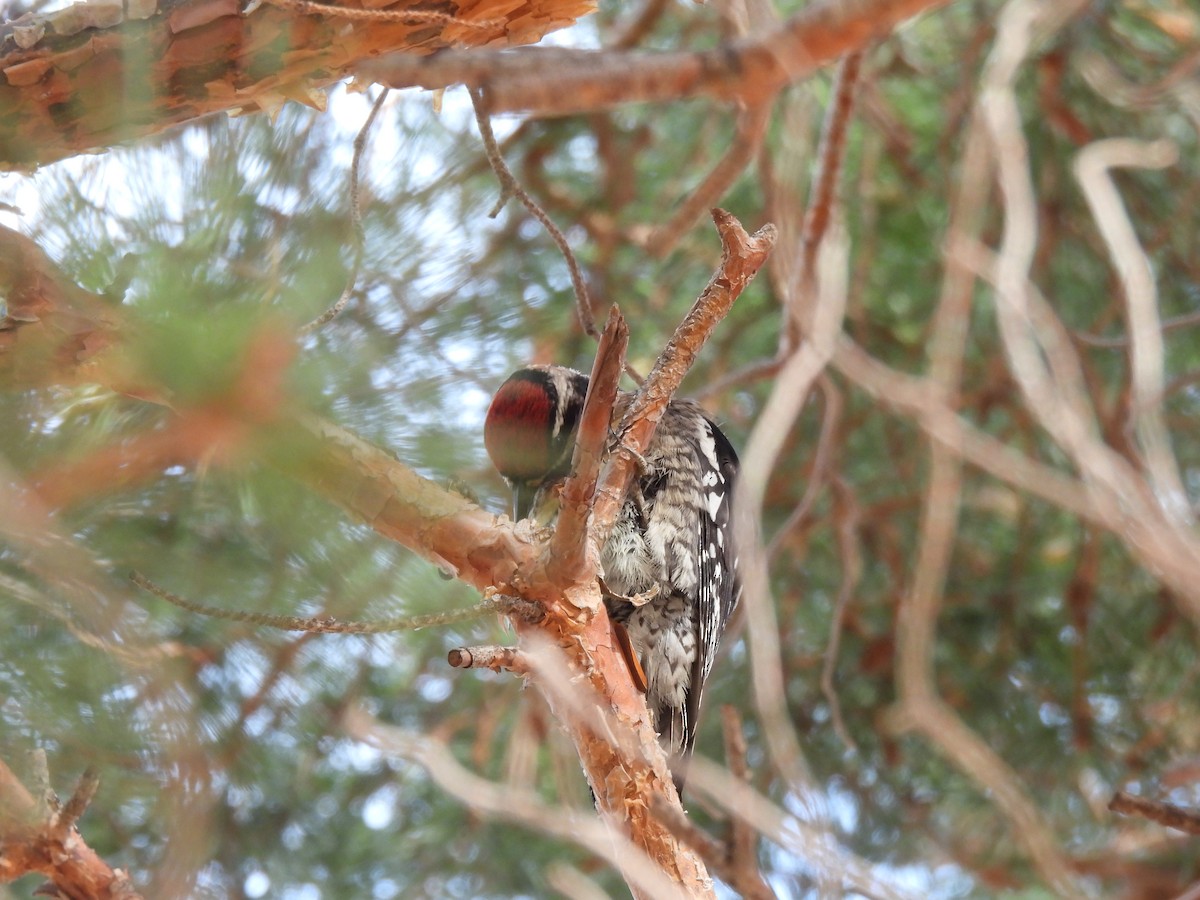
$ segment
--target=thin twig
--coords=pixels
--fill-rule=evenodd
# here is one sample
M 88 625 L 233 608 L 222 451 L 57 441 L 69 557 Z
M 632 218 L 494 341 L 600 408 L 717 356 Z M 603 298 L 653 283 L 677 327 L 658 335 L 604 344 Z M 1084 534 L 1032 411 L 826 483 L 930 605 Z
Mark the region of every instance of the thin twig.
M 773 563 L 788 534 L 808 516 L 826 480 L 833 456 L 833 449 L 844 404 L 840 391 L 826 372 L 822 372 L 817 381 L 824 405 L 821 429 L 808 481 L 800 501 L 772 537 L 766 548 L 768 562 Z
M 350 174 L 350 206 L 354 244 L 352 264 L 342 293 L 332 306 L 300 329 L 299 334 L 306 335 L 325 325 L 342 312 L 350 300 L 359 275 L 364 254 L 365 238 L 360 197 L 360 168 L 368 134 L 390 90 L 385 88 L 376 100 L 353 142 L 353 156 Z M 355 10 L 363 12 L 368 10 Z
M 412 630 L 476 619 L 491 613 L 511 611 L 508 598 L 494 595 L 471 607 L 440 613 L 398 617 L 372 622 L 340 621 L 330 616 L 308 617 L 281 616 L 243 610 L 228 610 L 192 601 L 171 592 L 136 571 L 128 576 L 135 585 L 153 595 L 185 610 L 216 619 L 252 624 L 287 631 L 296 631 L 321 634 L 376 634 Z
M 1117 335 L 1111 336 L 1099 335 L 1073 330 L 1071 334 L 1073 338 L 1088 346 L 1104 349 L 1123 349 L 1131 343 L 1131 335 Z M 1200 324 L 1200 310 L 1161 320 L 1161 332 L 1165 334 L 1175 330 L 1194 327 Z
M 857 753 L 859 748 L 845 725 L 835 681 L 835 675 L 846 611 L 861 579 L 863 568 L 862 554 L 858 532 L 860 521 L 859 508 L 850 488 L 839 478 L 834 480 L 835 500 L 835 516 L 837 523 L 837 541 L 842 564 L 842 578 L 831 620 L 830 633 L 824 656 L 820 680 L 821 690 L 830 706 L 831 722 L 835 732 L 849 751 Z
M 817 151 L 817 170 L 802 226 L 799 267 L 794 271 L 800 282 L 791 286 L 792 300 L 804 302 L 807 291 L 803 286 L 814 278 L 817 258 L 821 243 L 833 216 L 845 153 L 846 137 L 851 119 L 865 50 L 848 54 L 839 64 L 834 79 L 831 100 L 826 110 Z
M 602 858 L 628 876 L 639 896 L 673 898 L 682 896 L 681 888 L 670 880 L 661 868 L 617 829 L 609 827 L 594 815 L 580 816 L 560 807 L 547 806 L 536 793 L 492 782 L 464 768 L 444 742 L 412 731 L 382 724 L 362 709 L 352 708 L 344 715 L 343 724 L 348 734 L 381 751 L 414 762 L 425 770 L 433 782 L 470 809 L 488 816 L 510 821 L 580 846 Z
M 1189 81 L 1200 65 L 1200 49 L 1191 49 L 1172 64 L 1163 77 L 1150 84 L 1139 84 L 1128 80 L 1117 65 L 1107 57 L 1098 52 L 1088 52 L 1081 54 L 1077 71 L 1101 99 L 1114 105 L 1128 108 L 1147 107 L 1159 101 Z
M 693 395 L 697 399 L 703 399 L 721 394 L 735 387 L 768 379 L 774 377 L 782 366 L 783 360 L 777 355 L 767 358 L 761 358 L 743 365 L 707 384 L 698 388 Z
M 734 817 L 730 820 L 726 852 L 732 876 L 730 883 L 746 898 L 774 898 L 774 893 L 764 880 L 759 867 L 757 853 L 758 836 L 755 830 L 741 819 Z M 747 759 L 747 747 L 744 735 L 741 714 L 735 706 L 726 703 L 721 709 L 726 767 L 733 777 L 745 783 L 750 783 L 751 774 Z
M 601 334 L 596 325 L 591 300 L 581 268 L 566 238 L 549 216 L 517 181 L 501 155 L 491 124 L 488 99 L 481 87 L 470 90 L 476 120 L 487 158 L 501 185 L 501 203 L 509 196 L 515 197 L 537 221 L 541 223 L 562 254 L 567 265 L 575 296 L 577 315 L 581 326 L 590 337 L 599 340 Z
M 1200 812 L 1185 809 L 1175 805 L 1132 795 L 1122 791 L 1117 791 L 1109 804 L 1108 809 L 1120 814 L 1137 816 L 1148 819 L 1161 825 L 1193 835 L 1200 835 Z

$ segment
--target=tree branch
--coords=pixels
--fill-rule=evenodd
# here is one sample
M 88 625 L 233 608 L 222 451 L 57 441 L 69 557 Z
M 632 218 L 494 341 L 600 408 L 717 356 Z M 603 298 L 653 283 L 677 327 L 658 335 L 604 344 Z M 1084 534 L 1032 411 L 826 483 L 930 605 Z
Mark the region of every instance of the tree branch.
M 595 555 L 599 545 L 589 541 L 587 533 L 599 476 L 611 429 L 612 413 L 629 338 L 629 327 L 614 304 L 598 344 L 573 454 L 571 475 L 563 485 L 555 531 L 550 544 L 549 570 L 552 577 L 563 582 L 581 580 L 585 569 L 591 573 L 599 572 L 599 562 Z
M 1119 814 L 1138 816 L 1170 828 L 1194 835 L 1200 835 L 1200 813 L 1160 801 L 1155 801 L 1118 791 L 1108 805 L 1108 809 Z
M 420 475 L 388 453 L 338 425 L 316 417 L 304 417 L 301 424 L 310 441 L 289 459 L 275 460 L 281 468 L 335 502 L 382 535 L 404 545 L 446 571 L 481 591 L 494 587 L 504 592 L 552 602 L 557 598 L 552 586 L 536 576 L 540 546 L 527 524 L 513 524 L 507 518 L 487 512 L 465 498 Z
M 563 232 L 515 178 L 504 159 L 491 126 L 491 112 L 488 98 L 481 89 L 472 89 L 471 98 L 486 157 L 501 186 L 501 195 L 491 216 L 496 217 L 509 197 L 515 197 L 544 228 L 561 253 L 567 266 L 573 289 L 577 314 L 581 327 L 588 336 L 599 340 L 600 334 L 596 327 L 591 298 L 582 269 Z
M 726 316 L 737 298 L 765 262 L 776 240 L 776 229 L 769 223 L 752 235 L 748 235 L 736 218 L 724 210 L 714 208 L 712 215 L 723 244 L 723 257 L 720 265 L 676 331 L 632 401 L 621 425 L 618 450 L 611 455 L 602 472 L 593 513 L 593 539 L 602 547 L 615 521 L 633 475 L 637 460 L 647 447 L 669 402 L 717 324 Z
M 524 655 L 516 647 L 496 646 L 453 647 L 448 653 L 447 660 L 450 666 L 461 669 L 472 668 L 486 668 L 498 672 L 509 671 L 519 675 L 524 675 L 530 673 L 530 666 Z
M 257 7 L 229 0 L 182 0 L 164 3 L 131 1 L 127 3 L 81 3 L 50 13 L 30 13 L 0 27 L 0 168 L 29 168 L 160 131 L 217 112 L 276 111 L 289 99 L 323 110 L 326 100 L 324 89 L 347 76 L 356 64 L 384 52 L 431 53 L 451 47 L 529 44 L 595 10 L 593 0 L 528 0 L 519 4 L 439 0 L 422 8 L 348 9 L 329 4 L 277 0 Z M 142 84 L 146 89 L 118 92 L 118 103 L 109 85 Z
M 275 615 L 250 610 L 221 608 L 193 601 L 168 591 L 137 571 L 130 573 L 130 581 L 146 592 L 182 609 L 201 615 L 227 621 L 240 622 L 288 631 L 296 631 L 312 634 L 346 634 L 363 635 L 422 629 L 476 619 L 498 612 L 512 612 L 512 598 L 493 593 L 482 602 L 469 607 L 438 613 L 396 617 L 377 621 L 343 621 L 330 616 L 303 617 Z M 541 614 L 542 607 L 530 604 Z
M 57 803 L 39 804 L 4 762 L 0 760 L 0 883 L 7 883 L 36 871 L 50 879 L 58 896 L 75 900 L 140 900 L 141 895 L 136 892 L 124 871 L 112 868 L 85 843 L 75 825 L 93 796 L 98 782 L 93 772 L 85 772 L 76 790 L 63 808 L 56 810 Z
M 418 86 L 433 90 L 462 82 L 471 88 L 486 88 L 492 113 L 524 111 L 547 116 L 593 111 L 633 102 L 657 102 L 704 96 L 752 103 L 812 74 L 819 68 L 888 34 L 898 23 L 915 14 L 943 5 L 949 0 L 825 0 L 809 6 L 774 31 L 761 36 L 746 38 L 706 52 L 628 53 L 533 49 L 505 53 L 489 51 L 447 51 L 425 58 L 396 54 L 359 64 L 356 75 L 397 88 Z
M 471 808 L 485 815 L 507 820 L 581 846 L 603 858 L 616 868 L 628 874 L 635 896 L 661 898 L 688 896 L 686 884 L 674 883 L 661 869 L 662 861 L 646 856 L 623 834 L 590 817 L 585 818 L 547 805 L 535 794 L 488 781 L 462 767 L 445 744 L 429 737 L 376 722 L 365 712 L 352 709 L 346 715 L 344 724 L 351 735 L 383 751 L 418 763 L 439 787 Z

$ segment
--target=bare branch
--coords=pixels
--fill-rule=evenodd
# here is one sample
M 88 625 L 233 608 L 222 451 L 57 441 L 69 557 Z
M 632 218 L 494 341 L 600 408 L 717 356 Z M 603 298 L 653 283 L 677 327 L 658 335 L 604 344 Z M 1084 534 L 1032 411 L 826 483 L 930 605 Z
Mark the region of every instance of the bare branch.
M 1194 835 L 1200 835 L 1200 813 L 1160 801 L 1156 801 L 1117 791 L 1108 806 L 1109 810 L 1120 814 L 1138 816 L 1170 828 Z
M 1108 349 L 1120 349 L 1129 345 L 1131 338 L 1127 335 L 1104 336 L 1073 330 L 1071 335 L 1081 343 L 1094 347 Z M 1200 311 L 1194 311 L 1174 317 L 1163 319 L 1161 323 L 1161 330 L 1163 334 L 1178 330 L 1195 327 L 1200 324 Z M 1170 389 L 1164 389 L 1164 394 L 1170 394 Z
M 383 751 L 417 763 L 446 792 L 479 813 L 513 822 L 583 847 L 630 876 L 631 884 L 640 896 L 670 898 L 683 896 L 680 886 L 671 881 L 657 865 L 619 831 L 594 818 L 547 806 L 534 793 L 496 784 L 480 777 L 462 767 L 445 744 L 426 736 L 381 724 L 362 710 L 350 709 L 342 722 L 350 735 Z
M 1113 517 L 1108 509 L 1099 507 L 1080 483 L 1069 475 L 1024 454 L 979 429 L 960 415 L 949 405 L 938 400 L 936 389 L 924 378 L 913 376 L 884 364 L 868 354 L 854 342 L 843 336 L 839 341 L 833 364 L 838 371 L 894 411 L 909 416 L 934 439 L 946 445 L 973 465 L 1001 480 L 1106 528 L 1117 529 L 1121 519 Z
M 360 187 L 361 162 L 365 148 L 367 136 L 389 93 L 389 89 L 384 89 L 377 98 L 353 142 L 353 156 L 350 174 L 350 206 L 354 245 L 352 262 L 346 283 L 339 297 L 330 308 L 301 328 L 299 334 L 306 335 L 318 329 L 340 314 L 350 300 L 360 272 L 364 252 L 365 236 L 362 218 Z M 286 0 L 268 0 L 276 5 Z M 371 11 L 354 9 L 344 11 L 365 12 Z M 288 2 L 307 2 L 307 0 L 288 0 Z
M 858 534 L 860 512 L 852 491 L 837 478 L 834 482 L 835 498 L 835 520 L 837 524 L 837 542 L 841 560 L 842 578 L 833 612 L 829 637 L 823 659 L 820 682 L 822 692 L 830 706 L 831 722 L 835 732 L 849 751 L 857 753 L 859 748 L 845 725 L 838 693 L 834 682 L 846 612 L 861 579 L 863 568 L 862 551 Z
M 824 404 L 821 428 L 811 468 L 811 474 L 806 480 L 804 493 L 794 509 L 772 537 L 766 548 L 768 561 L 772 563 L 784 544 L 784 540 L 790 532 L 804 521 L 811 511 L 827 479 L 833 455 L 833 450 L 844 405 L 842 394 L 827 372 L 822 372 L 817 381 Z
M 744 590 L 743 594 L 755 700 L 763 725 L 764 735 L 773 765 L 820 821 L 827 821 L 827 812 L 813 781 L 790 719 L 784 686 L 778 622 L 770 587 L 767 558 L 761 541 L 760 526 L 765 501 L 767 480 L 813 384 L 832 356 L 841 327 L 845 298 L 845 275 L 848 251 L 843 233 L 823 241 L 817 275 L 818 294 L 807 340 L 784 363 L 746 445 L 734 510 Z
M 803 318 L 807 311 L 803 307 L 811 301 L 813 281 L 816 275 L 817 257 L 835 210 L 842 166 L 844 161 L 846 137 L 853 112 L 855 95 L 859 80 L 864 52 L 860 51 L 848 55 L 839 63 L 833 85 L 833 95 L 824 117 L 821 136 L 817 152 L 817 168 L 802 227 L 799 265 L 794 271 L 799 283 L 789 285 L 788 298 L 793 318 L 787 331 L 794 346 L 805 329 Z
M 727 855 L 734 879 L 730 883 L 739 889 L 744 897 L 770 898 L 775 894 L 766 883 L 759 869 L 757 853 L 758 835 L 745 821 L 735 817 L 730 820 L 727 844 L 728 848 Z M 747 747 L 744 735 L 742 718 L 736 707 L 726 704 L 721 708 L 726 766 L 732 777 L 738 779 L 747 784 L 751 783 L 751 773 L 747 759 Z
M 74 791 L 68 801 L 54 819 L 54 825 L 62 834 L 65 839 L 68 832 L 75 828 L 77 823 L 93 800 L 99 787 L 99 776 L 97 771 L 93 766 L 89 766 L 81 775 Z
M 767 900 L 776 896 L 760 873 L 755 851 L 757 836 L 754 829 L 736 817 L 731 820 L 729 838 L 725 843 L 710 835 L 689 818 L 680 808 L 658 801 L 653 806 L 654 815 L 663 821 L 671 831 L 699 853 L 709 868 L 747 900 Z M 731 776 L 747 782 L 749 773 L 746 764 L 746 747 L 742 733 L 741 719 L 734 707 L 726 705 L 722 707 L 727 763 Z
M 562 254 L 567 265 L 575 296 L 577 316 L 585 333 L 598 340 L 601 335 L 595 324 L 591 298 L 579 263 L 561 230 L 520 184 L 504 161 L 490 123 L 490 96 L 481 89 L 472 89 L 471 96 L 476 120 L 488 160 L 501 185 L 502 194 L 493 215 L 498 213 L 506 198 L 510 196 L 516 197 L 531 215 L 540 222 Z
M 613 405 L 617 396 L 619 379 L 625 365 L 625 354 L 629 338 L 628 325 L 614 304 L 599 343 L 579 424 L 572 462 L 572 473 L 563 485 L 555 531 L 550 544 L 549 570 L 552 577 L 567 581 L 580 580 L 585 570 L 592 573 L 599 572 L 599 560 L 593 556 L 600 545 L 589 543 L 587 533 L 599 475 L 611 429 Z
M 838 845 L 830 833 L 819 829 L 777 806 L 744 781 L 707 759 L 695 757 L 689 769 L 689 784 L 697 788 L 715 804 L 776 844 L 798 855 L 819 871 L 828 874 L 852 891 L 881 900 L 904 900 L 913 896 L 900 887 L 890 885 L 881 880 L 870 863 Z
M 1087 146 L 1076 158 L 1075 173 L 1121 278 L 1125 295 L 1130 344 L 1134 421 L 1152 484 L 1166 512 L 1184 526 L 1193 522 L 1189 501 L 1172 448 L 1162 412 L 1165 358 L 1156 287 L 1149 259 L 1140 245 L 1109 171 L 1115 167 L 1162 168 L 1176 163 L 1179 150 L 1169 141 L 1143 143 L 1126 139 L 1110 139 Z
M 509 53 L 448 51 L 429 57 L 394 54 L 358 65 L 358 76 L 394 87 L 442 88 L 455 83 L 487 89 L 492 113 L 526 111 L 541 115 L 561 115 L 602 109 L 625 103 L 666 101 L 698 96 L 739 99 L 752 103 L 812 74 L 819 68 L 888 34 L 898 23 L 915 14 L 943 5 L 948 0 L 828 0 L 810 5 L 773 32 L 737 41 L 711 51 L 650 54 L 531 49 Z
M 776 230 L 769 223 L 753 235 L 747 234 L 737 219 L 723 210 L 715 209 L 712 214 L 723 244 L 723 257 L 720 266 L 674 334 L 630 404 L 621 427 L 619 448 L 604 467 L 598 489 L 598 498 L 593 511 L 593 538 L 602 545 L 613 525 L 634 472 L 636 460 L 648 445 L 668 403 L 715 327 L 726 315 L 734 302 L 764 263 L 775 242 Z
M 545 583 L 531 584 L 518 577 L 518 573 L 534 573 L 539 547 L 528 524 L 511 524 L 506 517 L 490 514 L 466 499 L 417 474 L 388 453 L 334 423 L 308 416 L 301 425 L 317 443 L 307 452 L 276 461 L 279 466 L 339 504 L 386 537 L 404 544 L 436 565 L 483 592 L 492 586 L 510 593 L 553 600 L 555 592 Z
M 317 634 L 376 634 L 425 628 L 475 619 L 501 611 L 509 611 L 509 599 L 495 593 L 480 603 L 467 608 L 440 613 L 399 617 L 373 622 L 340 621 L 331 616 L 305 617 L 274 615 L 247 610 L 230 610 L 199 603 L 170 592 L 137 571 L 130 573 L 130 581 L 145 591 L 182 609 L 208 617 L 263 626 L 285 631 L 296 631 Z
M 487 668 L 497 672 L 509 671 L 519 675 L 529 674 L 530 670 L 529 664 L 519 649 L 514 647 L 489 646 L 455 647 L 448 652 L 447 661 L 451 667 L 462 669 L 473 668 Z
M 547 867 L 545 875 L 548 884 L 570 900 L 609 900 L 610 895 L 603 888 L 577 868 L 562 862 L 554 862 Z

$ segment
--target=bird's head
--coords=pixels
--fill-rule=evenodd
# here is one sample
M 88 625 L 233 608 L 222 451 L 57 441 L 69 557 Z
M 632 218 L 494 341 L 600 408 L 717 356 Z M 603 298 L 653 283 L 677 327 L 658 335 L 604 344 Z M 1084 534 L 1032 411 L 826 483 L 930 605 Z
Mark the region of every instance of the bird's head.
M 531 511 L 535 495 L 544 484 L 566 476 L 570 470 L 575 435 L 587 390 L 588 376 L 563 366 L 532 366 L 516 370 L 501 386 L 492 399 L 484 423 L 484 440 L 487 451 L 497 470 L 513 490 L 513 519 L 525 518 Z

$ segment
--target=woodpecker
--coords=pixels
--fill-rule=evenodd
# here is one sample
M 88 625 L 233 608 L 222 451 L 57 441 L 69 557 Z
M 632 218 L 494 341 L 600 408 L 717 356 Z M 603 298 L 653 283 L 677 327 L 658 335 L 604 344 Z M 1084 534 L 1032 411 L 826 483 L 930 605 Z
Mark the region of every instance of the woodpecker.
M 639 469 L 601 556 L 606 605 L 613 620 L 625 628 L 637 663 L 656 730 L 672 764 L 679 787 L 694 744 L 702 695 L 724 630 L 741 594 L 732 529 L 732 493 L 737 478 L 738 458 L 730 442 L 696 402 L 683 400 L 670 403 L 639 463 Z M 515 520 L 544 510 L 570 472 L 576 433 L 588 386 L 588 376 L 569 368 L 553 365 L 521 368 L 504 381 L 491 402 L 484 425 L 485 446 L 496 468 L 513 490 Z M 634 395 L 621 391 L 614 405 L 612 427 L 619 425 Z

